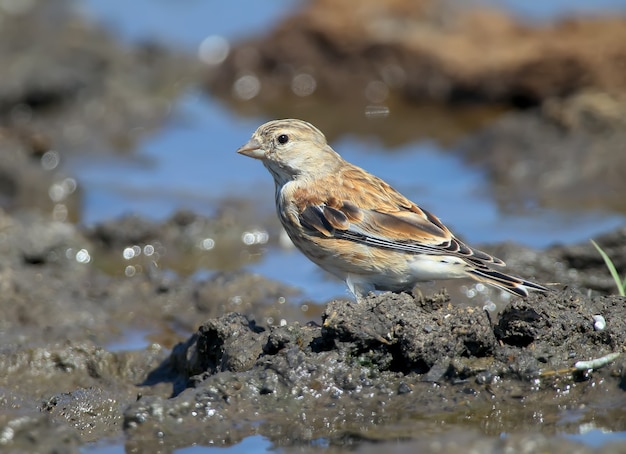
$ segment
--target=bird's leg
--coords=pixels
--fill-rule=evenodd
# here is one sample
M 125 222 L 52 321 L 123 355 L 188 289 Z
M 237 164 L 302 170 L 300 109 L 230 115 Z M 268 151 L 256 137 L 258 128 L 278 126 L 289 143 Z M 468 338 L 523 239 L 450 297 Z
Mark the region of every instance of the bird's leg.
M 417 285 L 415 285 L 410 292 L 414 299 L 415 300 L 421 303 L 422 303 L 426 300 L 425 299 L 420 287 Z
M 348 275 L 346 279 L 346 283 L 350 291 L 356 298 L 357 302 L 361 302 L 369 293 L 375 289 L 374 285 L 357 277 L 353 275 Z

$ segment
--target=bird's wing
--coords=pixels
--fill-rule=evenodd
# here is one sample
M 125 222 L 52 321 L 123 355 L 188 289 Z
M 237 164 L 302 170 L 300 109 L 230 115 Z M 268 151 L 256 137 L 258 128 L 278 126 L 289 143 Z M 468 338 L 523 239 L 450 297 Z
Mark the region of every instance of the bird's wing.
M 496 265 L 505 265 L 502 261 L 487 254 L 469 247 L 455 237 L 436 216 L 420 208 L 392 188 L 388 184 L 358 168 L 351 166 L 341 172 L 340 178 L 334 175 L 329 183 L 317 182 L 315 188 L 307 187 L 300 188 L 295 195 L 300 223 L 305 228 L 319 235 L 353 241 L 377 247 L 410 253 L 416 253 L 434 255 L 452 255 L 463 258 L 479 266 L 489 263 Z

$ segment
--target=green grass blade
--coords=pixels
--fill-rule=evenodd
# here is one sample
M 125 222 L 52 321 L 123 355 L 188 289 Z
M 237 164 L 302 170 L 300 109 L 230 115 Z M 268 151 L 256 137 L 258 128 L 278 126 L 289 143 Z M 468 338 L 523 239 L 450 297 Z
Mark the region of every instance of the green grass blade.
M 602 257 L 614 280 L 618 289 L 620 296 L 626 296 L 626 277 L 623 283 L 612 261 L 606 253 L 597 244 L 594 240 L 590 240 Z

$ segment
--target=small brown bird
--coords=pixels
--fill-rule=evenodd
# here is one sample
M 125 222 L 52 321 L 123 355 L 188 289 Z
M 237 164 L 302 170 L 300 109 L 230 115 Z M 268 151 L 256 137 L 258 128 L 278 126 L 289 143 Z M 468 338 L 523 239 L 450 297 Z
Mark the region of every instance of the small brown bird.
M 267 122 L 260 126 L 245 145 L 237 150 L 240 154 L 261 160 L 274 178 L 277 213 L 286 232 L 297 248 L 320 267 L 345 281 L 351 291 L 358 299 L 372 290 L 411 291 L 417 283 L 439 279 L 468 278 L 491 285 L 521 297 L 528 297 L 528 291 L 547 292 L 547 287 L 491 269 L 490 266 L 505 266 L 504 262 L 481 251 L 471 248 L 456 238 L 438 218 L 410 201 L 385 182 L 343 159 L 327 143 L 325 136 L 311 124 L 297 119 L 286 119 Z

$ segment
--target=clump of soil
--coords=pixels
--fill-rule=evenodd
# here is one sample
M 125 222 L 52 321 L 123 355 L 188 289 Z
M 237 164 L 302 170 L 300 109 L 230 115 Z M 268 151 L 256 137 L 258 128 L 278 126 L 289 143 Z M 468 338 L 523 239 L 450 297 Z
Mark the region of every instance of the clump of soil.
M 406 420 L 432 420 L 431 424 L 423 423 L 431 431 L 440 421 L 472 414 L 476 421 L 466 426 L 479 430 L 482 419 L 496 410 L 522 414 L 520 421 L 494 420 L 489 431 L 538 430 L 536 423 L 525 416 L 531 401 L 534 413 L 542 413 L 547 421 L 540 431 L 555 432 L 559 405 L 591 406 L 597 409 L 626 402 L 622 390 L 625 363 L 622 356 L 597 366 L 598 370 L 575 368 L 576 362 L 623 352 L 626 330 L 624 298 L 605 296 L 590 298 L 570 289 L 512 302 L 499 316 L 491 316 L 480 309 L 454 305 L 444 293 L 418 299 L 405 293 L 373 295 L 361 302 L 331 301 L 324 312 L 322 326 L 291 324 L 263 329 L 246 317 L 233 312 L 207 322 L 186 342 L 178 345 L 161 369 L 180 385 L 184 376 L 188 387 L 179 387 L 176 398 L 166 399 L 158 397 L 140 399 L 125 411 L 125 426 L 130 439 L 144 441 L 147 433 L 158 431 L 175 446 L 181 442 L 180 428 L 185 426 L 183 439 L 196 430 L 196 442 L 227 444 L 244 437 L 252 431 L 268 437 L 281 447 L 326 438 L 343 445 L 347 439 L 363 437 L 382 440 L 413 437 L 414 429 Z M 603 417 L 601 410 L 584 411 L 582 419 L 600 421 L 614 430 L 624 430 L 622 422 Z M 600 330 L 593 322 L 596 315 L 603 315 L 607 325 Z M 238 415 L 246 416 L 236 429 L 230 423 Z M 375 429 L 379 425 L 396 428 L 388 433 Z

